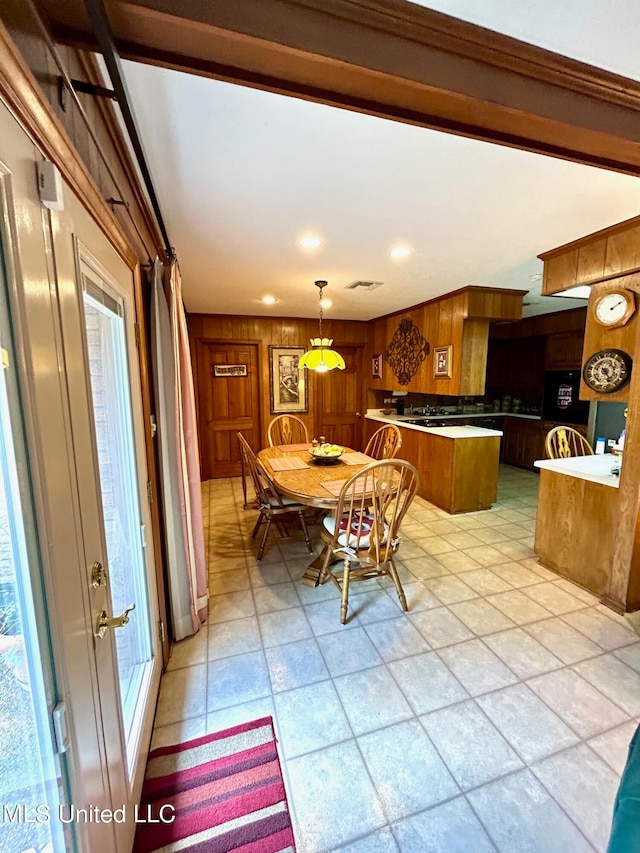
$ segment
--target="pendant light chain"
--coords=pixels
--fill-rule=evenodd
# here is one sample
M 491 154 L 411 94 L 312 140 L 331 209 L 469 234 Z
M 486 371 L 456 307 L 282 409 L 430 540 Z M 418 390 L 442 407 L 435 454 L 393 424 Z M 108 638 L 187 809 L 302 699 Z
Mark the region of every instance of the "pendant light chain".
M 321 340 L 323 337 L 322 332 L 323 310 L 322 297 L 323 293 L 324 283 L 319 286 L 319 336 Z

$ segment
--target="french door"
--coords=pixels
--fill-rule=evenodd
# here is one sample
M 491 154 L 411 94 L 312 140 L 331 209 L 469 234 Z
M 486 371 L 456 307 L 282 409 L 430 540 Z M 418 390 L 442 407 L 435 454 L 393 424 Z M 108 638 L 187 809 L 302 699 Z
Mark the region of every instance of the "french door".
M 7 109 L 0 104 L 0 249 L 5 262 L 7 300 L 0 304 L 0 346 L 7 352 L 0 385 L 1 442 L 0 447 L 0 800 L 0 851 L 34 850 L 56 853 L 66 850 L 129 853 L 135 830 L 134 811 L 141 789 L 160 676 L 157 606 L 141 399 L 134 316 L 134 268 L 120 256 L 67 184 L 63 184 L 64 210 L 53 214 L 40 205 L 35 176 L 40 153 Z M 57 820 L 61 804 L 63 817 L 72 817 L 71 809 L 124 809 L 125 822 Z M 50 808 L 51 821 L 25 820 L 32 805 Z

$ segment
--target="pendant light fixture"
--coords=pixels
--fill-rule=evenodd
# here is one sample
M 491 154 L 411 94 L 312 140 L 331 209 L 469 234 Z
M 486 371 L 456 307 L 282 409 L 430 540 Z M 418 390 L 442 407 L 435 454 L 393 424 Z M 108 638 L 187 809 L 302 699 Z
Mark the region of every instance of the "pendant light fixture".
M 311 339 L 311 348 L 299 360 L 299 368 L 306 368 L 320 372 L 325 372 L 335 368 L 344 369 L 345 365 L 343 357 L 331 348 L 333 340 L 322 336 L 323 305 L 323 288 L 327 286 L 327 282 L 319 280 L 314 283 L 319 289 L 319 337 Z

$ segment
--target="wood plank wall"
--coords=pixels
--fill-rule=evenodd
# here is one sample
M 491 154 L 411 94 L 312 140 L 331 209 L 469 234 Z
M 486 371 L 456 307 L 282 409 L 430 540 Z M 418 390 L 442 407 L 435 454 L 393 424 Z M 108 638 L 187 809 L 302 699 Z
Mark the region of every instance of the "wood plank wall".
M 318 335 L 318 319 L 290 318 L 273 318 L 250 316 L 200 314 L 188 314 L 188 324 L 196 397 L 198 393 L 199 380 L 195 358 L 198 340 L 256 342 L 259 346 L 260 416 L 261 446 L 267 446 L 266 430 L 273 416 L 270 410 L 269 359 L 269 345 L 308 347 L 310 338 Z M 366 352 L 369 323 L 360 321 L 337 321 L 324 319 L 323 324 L 323 334 L 334 338 L 334 345 L 339 353 L 341 344 L 362 345 Z M 298 415 L 307 425 L 311 435 L 315 434 L 314 414 L 316 403 L 316 376 L 313 371 L 308 371 L 308 413 Z
M 113 105 L 109 100 L 80 93 L 79 98 L 122 191 L 121 196 L 105 168 L 104 164 L 75 105 L 68 95 L 66 111 L 61 108 L 58 85 L 58 69 L 26 5 L 19 0 L 2 0 L 2 21 L 39 84 L 43 94 L 70 138 L 106 200 L 115 198 L 126 203 L 144 240 L 139 237 L 123 205 L 113 205 L 113 212 L 143 265 L 148 263 L 148 250 L 155 258 L 155 249 L 162 245 L 155 223 L 146 208 L 146 202 L 117 122 Z M 100 82 L 94 55 L 58 44 L 57 48 L 70 78 L 91 82 Z
M 402 319 L 408 316 L 429 343 L 429 353 L 408 385 L 401 387 L 387 359 L 383 358 L 383 375 L 381 379 L 367 378 L 367 387 L 376 390 L 398 389 L 427 394 L 456 395 L 476 395 L 484 393 L 487 344 L 490 320 L 516 320 L 520 318 L 523 291 L 510 291 L 479 288 L 465 288 L 452 294 L 371 321 L 369 355 L 385 352 Z M 452 378 L 434 378 L 434 348 L 453 345 Z

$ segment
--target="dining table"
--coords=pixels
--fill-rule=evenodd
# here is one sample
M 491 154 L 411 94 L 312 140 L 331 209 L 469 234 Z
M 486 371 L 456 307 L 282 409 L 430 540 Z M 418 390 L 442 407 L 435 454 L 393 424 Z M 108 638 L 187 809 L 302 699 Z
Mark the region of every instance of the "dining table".
M 345 447 L 342 455 L 333 463 L 316 462 L 310 453 L 308 444 L 292 444 L 268 447 L 258 452 L 258 458 L 267 474 L 281 494 L 298 502 L 320 510 L 336 513 L 339 493 L 343 483 L 368 464 L 377 460 L 360 452 Z M 318 586 L 322 567 L 325 563 L 327 544 L 322 551 L 310 564 L 301 579 L 301 583 L 312 586 Z

